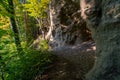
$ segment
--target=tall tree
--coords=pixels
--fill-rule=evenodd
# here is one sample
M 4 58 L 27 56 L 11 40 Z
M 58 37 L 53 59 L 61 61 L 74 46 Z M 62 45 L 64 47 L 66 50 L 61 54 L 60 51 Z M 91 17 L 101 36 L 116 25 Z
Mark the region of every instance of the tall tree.
M 30 32 L 29 34 L 28 24 L 28 20 L 27 11 L 24 11 L 23 16 L 24 14 L 24 22 L 25 34 L 26 41 L 27 43 L 31 40 L 29 40 L 30 34 L 29 36 Z M 26 2 L 26 0 L 23 0 L 23 4 L 27 3 Z
M 92 32 L 92 35 L 96 43 L 96 48 L 97 48 L 96 52 L 96 56 L 97 56 L 95 64 L 92 70 L 87 74 L 86 79 L 87 80 L 120 80 L 120 0 L 81 0 L 81 6 L 82 12 L 81 14 L 83 18 L 84 18 L 87 23 L 89 28 Z
M 12 16 L 9 16 L 10 20 L 10 25 L 12 30 L 14 34 L 14 37 L 17 50 L 19 54 L 22 52 L 22 48 L 20 43 L 19 32 L 17 28 L 16 22 L 15 19 L 15 12 L 14 7 L 13 0 L 8 0 L 8 3 L 9 9 L 7 9 L 8 13 Z

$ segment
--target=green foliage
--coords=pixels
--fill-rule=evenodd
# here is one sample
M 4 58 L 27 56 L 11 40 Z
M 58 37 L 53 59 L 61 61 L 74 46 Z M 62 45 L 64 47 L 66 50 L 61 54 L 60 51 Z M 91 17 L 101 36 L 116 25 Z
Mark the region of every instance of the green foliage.
M 10 13 L 11 9 L 10 6 L 12 6 L 7 3 L 12 0 L 1 0 L 0 3 L 0 17 L 2 15 L 3 16 L 12 17 L 16 15 Z M 13 0 L 13 2 L 17 2 L 17 0 Z
M 17 51 L 16 46 L 14 40 L 14 36 L 12 30 L 10 29 L 10 25 L 9 20 L 7 17 L 9 17 L 14 16 L 17 24 L 17 30 L 19 27 L 19 32 L 22 33 L 18 36 L 25 35 L 25 31 L 23 26 L 24 22 L 23 20 L 24 20 L 22 9 L 23 7 L 17 0 L 13 0 L 14 2 L 14 7 L 15 13 L 16 14 L 12 15 L 7 12 L 10 10 L 8 3 L 9 0 L 1 0 L 0 3 L 0 80 L 3 76 L 5 80 L 30 80 L 34 78 L 35 78 L 35 76 L 43 74 L 43 72 L 47 69 L 48 65 L 52 62 L 51 54 L 47 51 L 48 47 L 47 45 L 47 41 L 43 40 L 39 43 L 39 50 L 35 50 L 28 48 L 30 47 L 25 45 L 27 44 L 23 41 L 24 42 L 21 42 L 23 50 L 21 53 L 22 53 L 21 58 L 19 55 Z M 26 4 L 24 4 L 24 7 L 25 9 L 29 14 L 31 16 L 38 19 L 41 19 L 46 17 L 46 11 L 49 0 L 28 0 Z M 8 16 L 6 17 L 4 16 Z M 34 24 L 33 22 L 32 24 Z M 20 38 L 22 38 L 21 36 Z
M 11 60 L 9 63 L 8 65 L 7 63 L 7 68 L 5 69 L 9 69 L 7 71 L 6 80 L 30 80 L 34 78 L 38 75 L 41 75 L 47 67 L 51 62 L 50 58 L 51 54 L 50 54 L 46 51 L 42 51 L 26 50 L 25 48 L 25 54 L 24 54 L 22 59 L 19 59 L 19 57 L 15 57 L 17 58 Z
M 7 33 L 7 31 L 2 29 L 0 29 L 0 38 Z
M 39 36 L 35 41 L 34 39 L 33 45 L 30 46 L 32 47 L 36 46 L 36 49 L 39 50 L 48 50 L 49 46 L 48 48 L 48 41 L 41 38 L 43 37 Z
M 21 42 L 23 50 L 23 54 L 21 58 L 19 56 L 18 52 L 17 52 L 13 37 L 12 32 L 9 25 L 8 18 L 2 17 L 1 19 L 0 17 L 1 22 L 0 31 L 0 80 L 1 80 L 2 73 L 5 80 L 30 80 L 34 78 L 35 76 L 40 75 L 46 70 L 48 66 L 52 61 L 51 57 L 52 55 L 47 51 L 48 50 L 44 48 L 43 45 L 45 46 L 46 42 L 42 41 L 40 46 L 41 46 L 40 50 L 37 50 L 29 49 L 25 42 Z
M 39 44 L 39 49 L 46 50 L 48 49 L 48 41 L 44 40 L 41 40 Z
M 23 5 L 26 11 L 28 11 L 30 16 L 41 18 L 44 18 L 46 16 L 46 12 L 45 11 L 47 8 L 47 6 L 49 2 L 49 0 L 28 0 L 26 4 Z
M 0 3 L 0 15 L 4 15 L 3 16 L 9 15 L 7 10 L 9 9 L 8 6 L 7 0 L 1 0 Z
M 49 0 L 27 0 L 27 2 L 25 4 L 23 4 L 24 9 L 25 8 L 26 11 L 28 12 L 28 15 L 30 15 L 31 17 L 35 18 L 36 21 L 36 20 L 41 31 L 41 33 L 43 32 L 43 33 L 46 33 L 43 31 L 44 26 L 43 26 L 43 22 L 41 21 L 47 17 L 47 8 L 48 8 L 48 3 L 49 3 Z M 42 35 L 42 34 L 41 34 Z M 43 38 L 44 38 L 44 37 Z
M 0 31 L 1 36 L 0 41 L 0 58 L 1 56 L 0 61 L 0 73 L 3 73 L 4 75 L 4 77 L 8 75 L 7 72 L 8 74 L 9 67 L 8 67 L 12 61 L 12 59 L 13 61 L 15 57 L 16 59 L 17 54 L 18 56 L 16 49 L 13 38 L 12 39 L 11 35 L 12 37 L 10 29 L 9 30 L 7 29 L 2 29 L 1 27 L 2 32 L 4 31 L 4 33 L 2 33 Z
M 46 70 L 48 66 L 52 61 L 51 59 L 51 55 L 48 51 L 42 50 L 35 50 L 24 48 L 24 55 L 23 53 L 22 58 L 19 58 L 19 56 L 16 50 L 16 49 L 15 45 L 13 41 L 11 41 L 10 37 L 7 37 L 0 41 L 1 42 L 0 45 L 0 54 L 1 52 L 0 57 L 1 55 L 0 64 L 1 64 L 0 71 L 4 73 L 4 76 L 5 80 L 30 80 L 34 78 L 36 77 L 34 76 L 41 75 L 44 71 L 45 70 Z M 22 45 L 25 47 L 25 44 Z
M 24 61 L 22 62 L 23 64 L 23 66 L 22 71 L 23 69 L 21 76 L 22 80 L 30 80 L 34 78 L 35 78 L 35 76 L 43 74 L 44 70 L 46 70 L 49 64 L 52 62 L 50 58 L 51 58 L 51 54 L 46 51 L 36 51 L 31 50 L 27 51 L 27 55 L 26 53 L 24 60 L 23 58 Z M 25 75 L 28 77 L 23 76 Z
M 5 80 L 30 80 L 34 78 L 35 76 L 40 75 L 44 72 L 45 68 L 46 70 L 48 66 L 52 61 L 51 60 L 51 55 L 48 51 L 42 50 L 38 50 L 38 51 L 26 48 L 25 45 L 24 41 L 22 44 L 22 45 L 24 48 L 24 52 L 21 59 L 20 57 L 19 59 L 19 56 L 16 50 L 16 49 L 13 39 L 10 39 L 12 38 L 8 35 L 6 36 L 2 36 L 2 38 L 0 42 L 1 42 L 0 45 L 0 57 L 1 55 L 0 64 L 1 65 L 0 68 L 1 74 L 3 71 Z

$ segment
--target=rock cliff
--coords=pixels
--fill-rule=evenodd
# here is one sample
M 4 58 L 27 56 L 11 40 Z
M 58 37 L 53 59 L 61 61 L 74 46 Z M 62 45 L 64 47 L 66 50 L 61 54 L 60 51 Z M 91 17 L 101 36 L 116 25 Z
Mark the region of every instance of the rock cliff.
M 86 24 L 82 18 L 81 19 L 80 12 L 80 4 L 79 0 L 51 0 L 51 2 L 49 6 L 50 18 L 50 25 L 51 25 L 50 29 L 51 33 L 50 38 L 50 46 L 55 47 L 59 47 L 69 45 L 74 45 L 79 43 L 83 43 L 81 42 L 86 41 L 90 39 L 91 38 L 90 35 L 90 31 L 86 28 Z

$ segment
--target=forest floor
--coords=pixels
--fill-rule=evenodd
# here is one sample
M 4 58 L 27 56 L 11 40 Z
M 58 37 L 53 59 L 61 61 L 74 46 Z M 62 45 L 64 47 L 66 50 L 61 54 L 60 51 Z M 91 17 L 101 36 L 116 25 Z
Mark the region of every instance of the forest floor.
M 56 48 L 50 51 L 55 55 L 55 57 L 53 62 L 54 63 L 49 66 L 49 67 L 41 77 L 37 77 L 36 80 L 84 80 L 85 76 L 85 75 L 93 66 L 95 59 L 95 49 L 96 51 L 95 43 L 90 41 L 88 42 L 84 42 L 84 43 L 72 46 L 68 46 Z

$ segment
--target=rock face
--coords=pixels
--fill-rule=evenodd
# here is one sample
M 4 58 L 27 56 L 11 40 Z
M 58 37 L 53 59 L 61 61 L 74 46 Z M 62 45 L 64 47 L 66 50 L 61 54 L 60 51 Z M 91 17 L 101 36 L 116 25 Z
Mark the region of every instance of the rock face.
M 51 26 L 51 30 L 52 34 L 51 32 L 50 45 L 53 47 L 59 47 L 68 45 L 72 45 L 80 43 L 84 41 L 86 41 L 90 39 L 91 38 L 90 35 L 90 31 L 86 28 L 86 24 L 80 16 L 80 7 L 79 0 L 51 0 L 51 3 L 49 7 L 50 11 L 50 16 Z
M 82 14 L 92 32 L 93 37 L 96 43 L 96 48 L 97 46 L 96 53 L 97 56 L 95 66 L 93 68 L 88 74 L 86 78 L 86 80 L 120 80 L 120 0 L 81 0 L 81 2 Z

